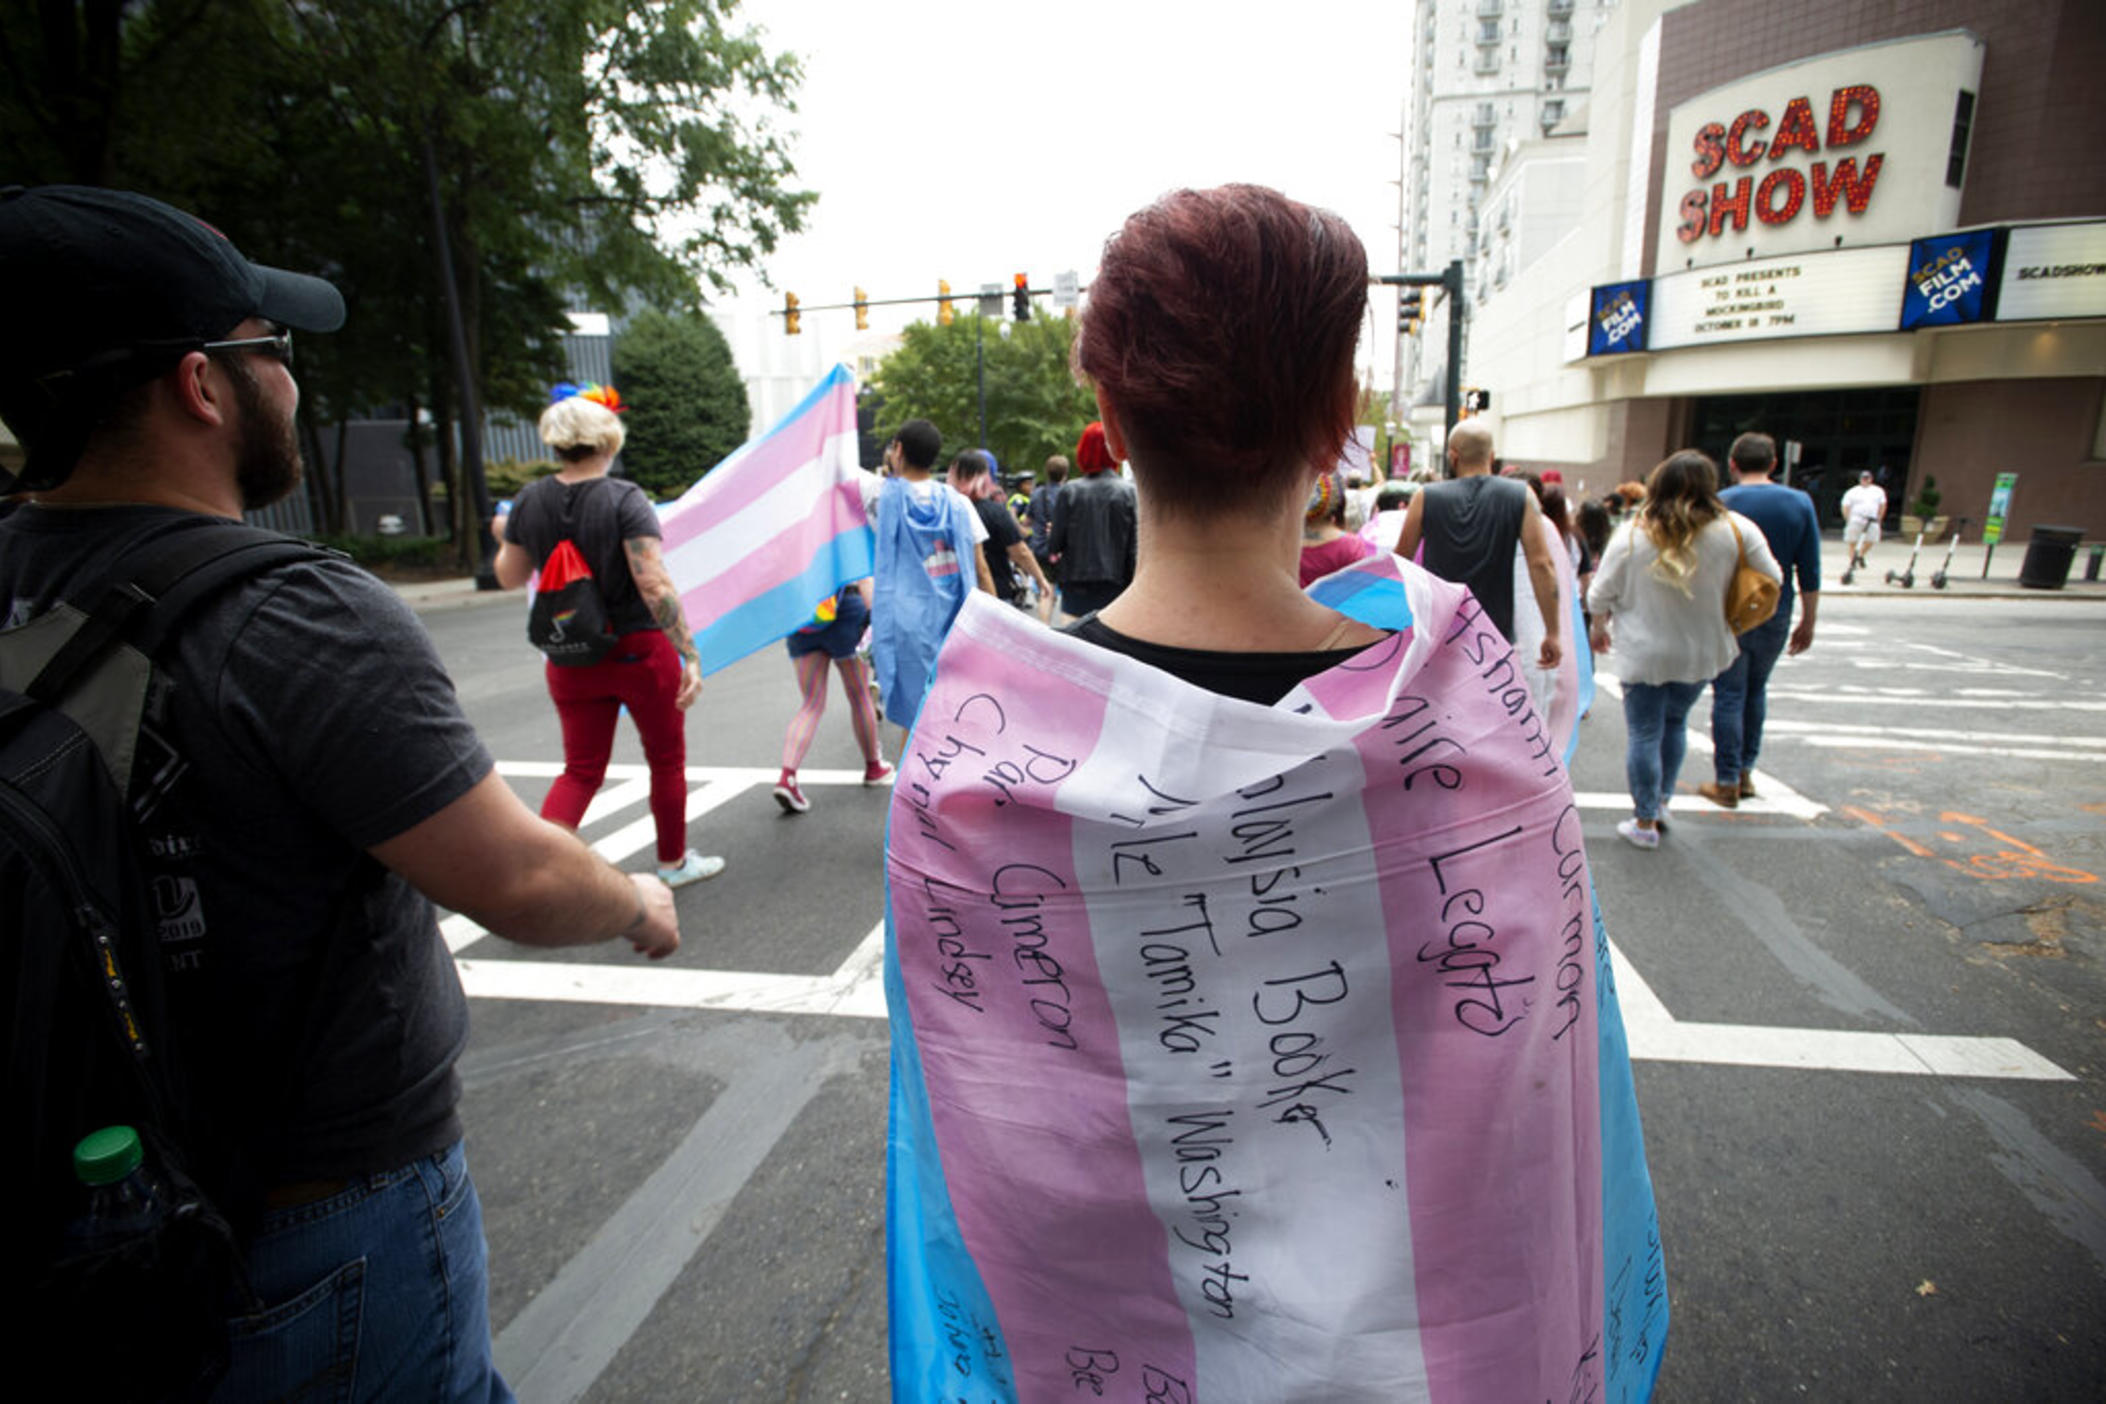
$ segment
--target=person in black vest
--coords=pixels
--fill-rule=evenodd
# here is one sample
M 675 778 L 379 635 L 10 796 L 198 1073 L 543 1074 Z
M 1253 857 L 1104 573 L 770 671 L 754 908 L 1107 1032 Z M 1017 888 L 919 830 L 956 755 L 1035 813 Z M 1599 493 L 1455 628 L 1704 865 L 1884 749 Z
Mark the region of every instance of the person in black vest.
M 1493 436 L 1484 422 L 1472 420 L 1457 425 L 1448 435 L 1447 456 L 1455 476 L 1449 481 L 1428 484 L 1412 498 L 1395 550 L 1410 559 L 1424 541 L 1424 566 L 1438 576 L 1468 586 L 1493 623 L 1509 641 L 1514 639 L 1514 553 L 1518 543 L 1526 557 L 1532 589 L 1546 629 L 1536 665 L 1544 669 L 1556 668 L 1563 653 L 1556 564 L 1534 526 L 1540 510 L 1526 483 L 1493 475 Z
M 608 476 L 625 436 L 621 421 L 602 399 L 620 400 L 609 388 L 565 385 L 560 390 L 574 390 L 543 411 L 539 433 L 564 465 L 556 474 L 527 485 L 510 513 L 492 523 L 501 545 L 493 566 L 501 586 L 522 586 L 566 537 L 574 541 L 598 585 L 617 643 L 604 660 L 586 666 L 545 664 L 546 683 L 561 722 L 565 767 L 543 801 L 541 817 L 575 830 L 605 777 L 620 711 L 626 706 L 640 733 L 650 775 L 650 806 L 656 831 L 658 875 L 672 887 L 712 878 L 724 870 L 724 859 L 687 848 L 684 713 L 701 693 L 701 665 L 676 588 L 661 553 L 661 531 L 653 505 L 638 484 Z

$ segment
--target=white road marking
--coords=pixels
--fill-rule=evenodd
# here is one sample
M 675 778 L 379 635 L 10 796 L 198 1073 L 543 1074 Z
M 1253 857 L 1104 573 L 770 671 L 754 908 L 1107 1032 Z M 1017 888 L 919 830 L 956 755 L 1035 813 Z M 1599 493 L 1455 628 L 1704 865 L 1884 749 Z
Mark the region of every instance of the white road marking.
M 2072 699 L 2056 699 L 1961 696 L 1932 696 L 1906 689 L 1840 689 L 1828 692 L 1794 691 L 1773 686 L 1766 694 L 1772 704 L 1780 701 L 1857 706 L 1890 702 L 1906 703 L 1911 708 L 1940 708 L 1979 711 L 1991 709 L 1998 711 L 2061 711 L 2094 712 L 2106 711 L 2106 702 Z
M 2072 1075 L 2013 1039 L 1678 1022 L 1620 949 L 1611 942 L 1612 967 L 1632 1055 L 1641 1060 L 1967 1078 L 2073 1080 Z M 458 959 L 463 986 L 470 997 L 737 1012 L 884 1019 L 887 1013 L 882 976 L 885 923 L 880 919 L 832 974 L 826 976 L 500 959 Z M 775 773 L 758 768 L 690 768 L 689 779 L 703 781 L 710 810 L 760 783 L 772 783 Z M 1763 774 L 1765 794 L 1735 811 L 1813 817 L 1827 810 Z M 457 951 L 487 933 L 457 915 L 445 923 L 450 948 Z M 1583 809 L 1625 810 L 1630 802 L 1621 794 L 1581 793 L 1574 798 Z M 861 783 L 860 771 L 800 771 L 800 781 L 815 784 Z M 517 775 L 560 773 L 560 764 L 499 762 L 500 774 Z M 647 820 L 629 841 L 631 854 L 652 842 Z M 1706 811 L 1704 806 L 1676 812 L 1678 821 Z

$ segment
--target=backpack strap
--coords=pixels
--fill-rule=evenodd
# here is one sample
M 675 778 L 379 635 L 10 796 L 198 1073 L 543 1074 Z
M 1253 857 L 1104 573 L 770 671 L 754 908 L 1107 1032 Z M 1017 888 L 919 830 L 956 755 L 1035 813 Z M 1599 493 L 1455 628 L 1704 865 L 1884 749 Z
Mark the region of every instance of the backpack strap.
M 349 558 L 297 538 L 231 521 L 200 519 L 149 538 L 123 573 L 106 579 L 95 593 L 82 624 L 30 682 L 26 694 L 48 706 L 65 693 L 79 673 L 119 637 L 127 638 L 151 657 L 184 613 L 213 590 L 285 560 Z

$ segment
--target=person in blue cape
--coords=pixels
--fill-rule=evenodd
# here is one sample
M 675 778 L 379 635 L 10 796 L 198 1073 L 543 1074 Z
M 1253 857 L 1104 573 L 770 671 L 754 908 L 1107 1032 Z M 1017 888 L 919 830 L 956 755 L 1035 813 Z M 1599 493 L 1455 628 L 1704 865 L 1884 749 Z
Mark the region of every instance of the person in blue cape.
M 936 654 L 973 584 L 993 595 L 993 585 L 978 547 L 988 533 L 969 501 L 931 473 L 941 446 L 941 433 L 926 419 L 913 419 L 902 424 L 884 452 L 887 476 L 865 474 L 861 480 L 864 508 L 876 538 L 875 597 L 872 613 L 872 653 L 884 714 L 902 728 L 910 726 L 921 704 Z

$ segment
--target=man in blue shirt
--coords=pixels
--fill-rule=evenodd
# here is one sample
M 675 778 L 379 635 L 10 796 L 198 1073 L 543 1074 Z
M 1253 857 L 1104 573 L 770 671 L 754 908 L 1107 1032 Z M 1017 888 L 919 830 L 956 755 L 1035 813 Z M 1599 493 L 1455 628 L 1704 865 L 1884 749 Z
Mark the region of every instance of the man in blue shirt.
M 1729 450 L 1729 464 L 1736 484 L 1720 495 L 1726 505 L 1758 525 L 1784 572 L 1778 608 L 1770 620 L 1739 637 L 1740 655 L 1713 683 L 1712 732 L 1716 787 L 1700 787 L 1706 797 L 1729 808 L 1756 793 L 1752 778 L 1765 719 L 1767 681 L 1781 653 L 1802 654 L 1813 642 L 1820 584 L 1818 523 L 1810 497 L 1801 491 L 1769 481 L 1776 457 L 1774 442 L 1768 434 L 1740 434 Z M 1800 604 L 1799 624 L 1791 626 L 1795 581 Z

